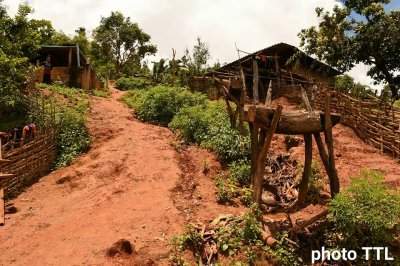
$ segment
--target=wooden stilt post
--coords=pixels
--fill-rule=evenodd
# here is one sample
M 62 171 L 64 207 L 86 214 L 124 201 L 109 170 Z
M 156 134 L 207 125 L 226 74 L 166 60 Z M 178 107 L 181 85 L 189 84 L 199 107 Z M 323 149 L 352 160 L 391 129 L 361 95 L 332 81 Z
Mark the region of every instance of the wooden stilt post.
M 331 197 L 334 198 L 334 197 L 338 192 L 339 194 L 340 186 L 339 181 L 335 165 L 334 151 L 333 142 L 332 123 L 331 116 L 331 110 L 330 106 L 331 98 L 329 90 L 326 94 L 325 99 L 325 140 L 327 144 L 328 149 L 329 161 L 329 172 L 328 176 L 330 177 Z
M 239 110 L 239 128 L 241 135 L 243 135 L 245 134 L 244 123 L 244 108 L 246 97 L 246 91 L 245 76 L 242 67 L 241 67 L 240 71 L 243 84 L 240 100 L 240 106 L 238 106 Z
M 265 106 L 269 107 L 271 106 L 272 96 L 272 80 L 270 80 L 269 85 L 267 92 L 266 100 L 265 101 Z
M 278 83 L 278 88 L 281 89 L 281 72 L 279 64 L 278 54 L 276 52 L 275 54 L 275 62 L 276 74 L 278 78 L 277 77 Z
M 259 97 L 260 97 L 262 103 L 265 103 L 266 97 L 266 93 L 264 85 L 262 82 L 261 78 L 260 77 L 258 81 L 259 87 L 259 95 L 260 93 Z
M 311 134 L 306 134 L 304 135 L 305 147 L 305 157 L 304 168 L 303 172 L 302 179 L 299 185 L 299 192 L 297 202 L 297 204 L 300 204 L 304 202 L 306 198 L 308 190 L 308 185 L 311 174 L 312 156 L 312 138 Z
M 263 180 L 265 164 L 266 157 L 274 134 L 282 113 L 283 108 L 280 104 L 276 109 L 272 120 L 271 125 L 267 132 L 263 145 L 263 146 L 257 159 L 257 164 L 256 173 L 254 179 L 253 188 L 254 190 L 253 199 L 259 206 L 261 202 Z
M 258 88 L 259 76 L 258 61 L 255 59 L 253 59 L 253 102 L 254 104 L 258 104 L 259 102 Z
M 257 164 L 257 160 L 259 153 L 259 127 L 258 125 L 254 123 L 250 123 L 249 125 L 250 129 L 251 145 L 251 184 L 254 185 L 254 181 L 256 172 Z
M 5 214 L 4 197 L 4 189 L 2 188 L 0 188 L 0 226 L 3 226 L 5 223 Z
M 330 172 L 329 169 L 329 158 L 324 146 L 320 133 L 314 133 L 314 138 L 317 144 L 317 145 L 321 160 L 322 161 L 326 171 L 329 177 Z M 329 178 L 331 178 L 330 176 Z

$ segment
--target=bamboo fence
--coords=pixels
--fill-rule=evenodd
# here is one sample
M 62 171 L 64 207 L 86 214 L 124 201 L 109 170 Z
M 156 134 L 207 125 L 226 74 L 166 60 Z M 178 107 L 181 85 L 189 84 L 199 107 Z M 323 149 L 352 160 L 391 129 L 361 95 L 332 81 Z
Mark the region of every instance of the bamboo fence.
M 324 97 L 327 90 L 331 93 L 331 111 L 341 115 L 341 123 L 353 129 L 358 136 L 365 142 L 379 149 L 382 153 L 386 153 L 396 158 L 400 158 L 400 133 L 399 129 L 400 121 L 400 108 L 392 104 L 375 97 L 370 97 L 370 99 L 355 99 L 339 89 L 326 88 L 317 92 L 314 104 L 318 109 L 323 110 L 325 101 Z
M 14 174 L 14 175 L 0 180 L 1 184 L 5 191 L 5 198 L 10 198 L 17 195 L 26 187 L 34 183 L 42 176 L 48 173 L 51 169 L 54 163 L 56 156 L 56 132 L 47 131 L 43 132 L 38 132 L 35 139 L 22 145 L 20 140 L 11 140 L 1 147 L 2 158 L 10 162 L 4 166 L 0 166 L 0 173 Z
M 34 118 L 34 122 L 39 127 L 36 135 L 33 139 L 19 140 L 15 138 L 0 146 L 0 159 L 9 160 L 8 163 L 0 165 L 0 174 L 12 174 L 9 176 L 0 178 L 0 188 L 4 189 L 5 198 L 11 198 L 16 196 L 26 187 L 36 182 L 42 176 L 46 174 L 51 170 L 56 158 L 57 135 L 58 133 L 55 121 L 55 109 L 51 103 L 47 103 L 39 97 L 36 97 L 31 93 L 22 97 L 29 111 L 29 115 Z

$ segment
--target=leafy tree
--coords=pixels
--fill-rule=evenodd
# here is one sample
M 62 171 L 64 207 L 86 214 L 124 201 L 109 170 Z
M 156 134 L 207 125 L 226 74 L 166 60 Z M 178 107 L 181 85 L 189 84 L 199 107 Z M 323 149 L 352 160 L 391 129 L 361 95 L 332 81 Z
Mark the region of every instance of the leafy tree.
M 80 49 L 84 55 L 89 56 L 91 48 L 91 42 L 88 40 L 86 30 L 84 27 L 80 27 L 76 30 L 75 31 L 76 35 L 72 38 L 72 43 L 76 44 L 78 43 Z
M 54 31 L 52 35 L 50 40 L 45 44 L 54 45 L 72 45 L 73 43 L 73 42 L 70 36 L 69 36 L 62 31 Z
M 157 50 L 155 46 L 150 43 L 150 35 L 144 32 L 137 23 L 132 23 L 129 17 L 125 18 L 120 12 L 112 12 L 109 17 L 102 17 L 100 24 L 94 31 L 93 34 L 94 41 L 92 46 L 94 58 L 99 64 L 106 65 L 107 61 L 112 62 L 114 67 L 108 69 L 110 74 L 115 68 L 116 75 L 119 76 L 124 67 L 133 65 L 140 68 L 141 62 L 146 55 L 155 54 Z
M 346 74 L 344 75 L 336 76 L 331 79 L 330 82 L 330 86 L 332 86 L 338 88 L 344 89 L 347 91 L 351 89 L 354 85 L 354 79 L 350 76 Z
M 361 98 L 366 98 L 370 97 L 367 95 L 372 95 L 376 96 L 377 92 L 369 87 L 358 82 L 354 82 L 354 79 L 350 76 L 346 74 L 342 75 L 336 76 L 330 79 L 329 85 L 336 88 L 339 88 L 340 90 L 348 93 L 354 97 Z
M 317 17 L 321 19 L 318 27 L 313 26 L 307 29 L 303 29 L 299 34 L 301 41 L 301 46 L 304 47 L 307 53 L 316 55 L 318 59 L 323 60 L 342 71 L 347 71 L 353 68 L 357 63 L 363 63 L 371 67 L 367 74 L 374 79 L 376 83 L 385 82 L 390 86 L 393 98 L 399 98 L 398 90 L 396 84 L 400 84 L 400 77 L 399 73 L 400 67 L 400 41 L 398 37 L 400 34 L 400 11 L 395 11 L 385 12 L 384 5 L 390 3 L 392 0 L 341 0 L 343 7 L 335 6 L 332 12 L 326 11 L 322 8 L 316 8 Z
M 184 55 L 182 58 L 182 62 L 184 66 L 188 69 L 190 74 L 196 74 L 194 75 L 202 74 L 206 68 L 208 60 L 210 59 L 210 55 L 209 48 L 207 44 L 208 43 L 203 42 L 200 37 L 197 37 L 196 41 L 197 41 L 193 48 L 192 52 L 192 56 L 187 48 L 186 50 L 185 48 Z
M 40 29 L 43 29 L 50 25 L 47 21 L 28 20 L 28 15 L 34 11 L 27 5 L 20 5 L 17 13 L 14 18 L 9 17 L 5 7 L 0 0 L 0 113 L 5 114 L 20 110 L 17 106 L 21 106 L 19 89 L 23 87 L 29 75 L 32 68 L 29 59 L 35 58 L 41 42 L 46 36 Z
M 159 62 L 153 62 L 153 80 L 155 83 L 159 82 L 162 78 L 165 72 L 167 71 L 168 67 L 166 64 L 166 60 L 161 58 Z

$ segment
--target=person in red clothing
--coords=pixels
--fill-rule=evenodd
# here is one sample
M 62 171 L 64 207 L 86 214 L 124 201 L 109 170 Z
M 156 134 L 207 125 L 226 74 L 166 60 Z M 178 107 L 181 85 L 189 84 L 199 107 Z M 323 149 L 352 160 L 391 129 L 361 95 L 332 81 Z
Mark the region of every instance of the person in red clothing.
M 44 63 L 44 70 L 43 79 L 43 83 L 50 84 L 51 84 L 51 72 L 52 70 L 51 57 L 52 56 L 48 55 L 45 62 Z

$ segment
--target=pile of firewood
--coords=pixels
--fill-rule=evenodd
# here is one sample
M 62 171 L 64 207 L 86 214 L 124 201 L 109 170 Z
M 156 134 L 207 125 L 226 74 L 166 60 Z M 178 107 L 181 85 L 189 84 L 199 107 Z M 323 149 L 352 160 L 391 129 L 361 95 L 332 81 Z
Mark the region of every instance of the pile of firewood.
M 189 224 L 190 232 L 195 234 L 197 236 L 195 240 L 191 239 L 186 245 L 193 245 L 187 248 L 192 250 L 199 258 L 202 262 L 206 262 L 209 265 L 218 258 L 219 253 L 228 251 L 221 240 L 224 234 L 220 232 L 232 232 L 231 239 L 235 237 L 236 230 L 238 230 L 244 226 L 245 221 L 242 217 L 229 214 L 230 215 L 221 215 L 207 225 L 201 222 Z M 260 238 L 264 243 L 266 245 L 273 247 L 277 242 L 276 237 L 278 233 L 289 232 L 289 236 L 295 235 L 301 231 L 317 223 L 327 216 L 329 211 L 324 208 L 317 213 L 307 216 L 307 218 L 296 218 L 296 214 L 282 213 L 279 215 L 268 216 L 270 215 L 262 215 L 257 221 L 261 233 Z M 299 246 L 296 242 L 288 237 L 284 240 L 292 245 Z M 235 229 L 226 229 L 230 227 Z
M 297 187 L 301 179 L 301 171 L 296 160 L 291 159 L 289 155 L 275 154 L 269 154 L 268 159 L 267 166 L 264 177 L 262 201 L 262 210 L 266 213 L 288 206 L 297 199 L 298 194 Z

